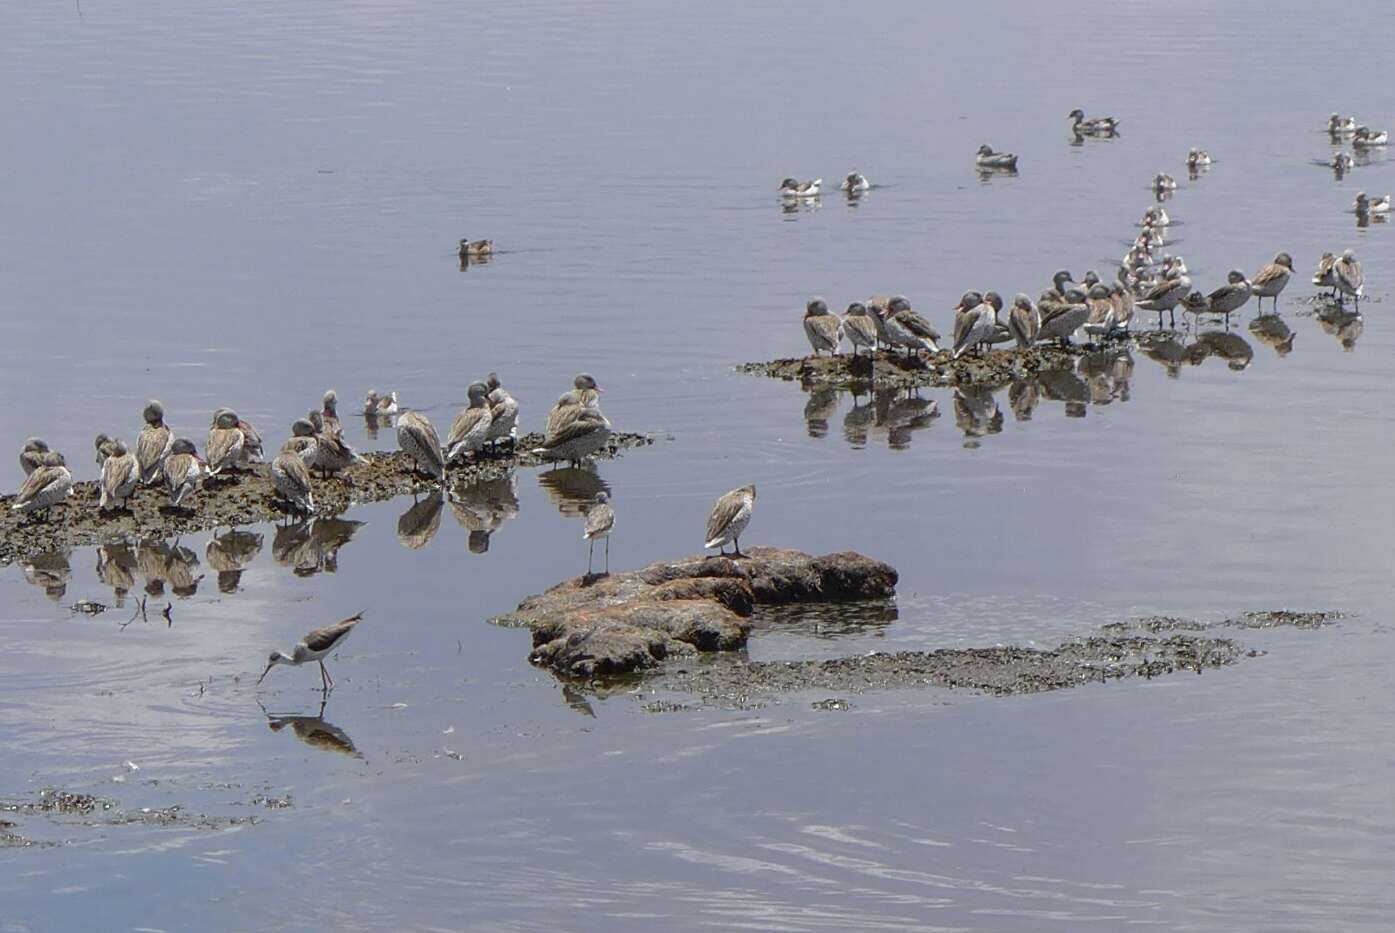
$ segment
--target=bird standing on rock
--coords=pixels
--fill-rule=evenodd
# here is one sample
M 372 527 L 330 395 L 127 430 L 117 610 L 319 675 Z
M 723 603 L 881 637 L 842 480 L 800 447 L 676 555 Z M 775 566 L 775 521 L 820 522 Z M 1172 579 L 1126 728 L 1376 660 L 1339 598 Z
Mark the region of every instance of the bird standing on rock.
M 245 443 L 245 436 L 238 426 L 240 418 L 232 409 L 222 408 L 215 412 L 213 423 L 208 435 L 205 451 L 210 476 L 219 476 L 225 470 L 231 471 L 242 459 L 242 453 Z
M 1016 341 L 1019 348 L 1028 348 L 1035 343 L 1040 329 L 1041 321 L 1040 312 L 1029 296 L 1020 292 L 1015 296 L 1013 306 L 1009 312 L 1007 328 Z
M 534 454 L 548 461 L 568 461 L 575 466 L 604 447 L 611 435 L 611 425 L 599 409 L 599 395 L 602 390 L 591 375 L 583 373 L 576 376 L 573 389 L 559 397 L 547 420 L 543 446 L 532 450 Z
M 467 387 L 468 406 L 457 415 L 452 424 L 446 443 L 446 463 L 451 464 L 464 459 L 468 454 L 478 454 L 484 447 L 492 420 L 492 411 L 487 401 L 488 389 L 484 383 L 474 382 Z
M 842 319 L 843 332 L 853 346 L 855 357 L 858 353 L 859 349 L 865 347 L 872 351 L 878 340 L 877 320 L 862 302 L 851 302 Z
M 360 455 L 344 440 L 341 428 L 332 428 L 320 412 L 311 412 L 308 419 L 315 430 L 316 447 L 313 465 L 327 478 L 332 474 L 339 474 L 353 464 L 364 462 L 364 458 Z M 348 476 L 342 476 L 343 482 L 349 482 Z
M 66 500 L 72 489 L 73 481 L 62 453 L 50 451 L 43 454 L 40 465 L 28 475 L 11 504 L 11 510 L 23 513 L 33 513 L 30 521 L 38 519 L 37 513 L 42 511 L 46 521 L 51 507 Z
M 917 352 L 923 350 L 933 353 L 941 352 L 938 343 L 941 335 L 924 317 L 912 310 L 908 299 L 903 296 L 895 296 L 888 301 L 884 314 L 884 319 L 887 337 L 892 344 Z
M 303 514 L 313 514 L 316 508 L 312 491 L 310 474 L 304 460 L 297 451 L 284 448 L 271 462 L 270 473 L 274 488 L 295 510 Z
M 707 522 L 705 548 L 717 547 L 724 556 L 726 545 L 734 545 L 734 557 L 742 557 L 739 547 L 739 536 L 750 522 L 756 496 L 755 485 L 747 485 L 731 491 L 720 497 L 714 505 Z
M 408 409 L 399 416 L 396 430 L 399 448 L 411 457 L 415 469 L 439 481 L 445 478 L 445 460 L 439 437 L 434 427 L 423 414 Z
M 99 468 L 103 465 L 105 461 L 114 451 L 117 440 L 104 433 L 99 433 L 96 437 L 94 441 L 96 464 Z
M 99 510 L 104 511 L 119 510 L 127 508 L 127 501 L 139 484 L 141 478 L 137 457 L 129 451 L 125 443 L 119 439 L 112 442 L 112 449 L 102 464 L 100 484 Z
M 26 478 L 43 464 L 43 456 L 49 452 L 49 445 L 41 439 L 36 437 L 26 438 L 18 459 L 22 470 Z
M 170 496 L 170 508 L 182 509 L 184 500 L 198 485 L 201 478 L 208 472 L 204 460 L 198 456 L 193 442 L 185 437 L 173 441 L 171 449 L 162 466 L 162 471 Z
M 516 440 L 516 427 L 520 410 L 519 403 L 502 385 L 497 373 L 490 372 L 485 384 L 489 391 L 487 398 L 491 411 L 491 420 L 485 443 L 497 447 L 507 441 L 511 448 Z
M 964 292 L 955 310 L 953 355 L 955 359 L 985 342 L 992 334 L 996 324 L 996 311 L 987 298 L 974 291 Z
M 161 479 L 163 462 L 170 452 L 174 439 L 171 429 L 164 422 L 164 408 L 158 400 L 149 400 L 143 410 L 142 415 L 144 423 L 136 441 L 136 455 L 143 485 L 153 485 Z
M 832 356 L 837 354 L 842 334 L 842 327 L 839 318 L 830 312 L 824 299 L 816 297 L 807 302 L 803 323 L 804 330 L 816 358 L 821 350 L 827 350 Z

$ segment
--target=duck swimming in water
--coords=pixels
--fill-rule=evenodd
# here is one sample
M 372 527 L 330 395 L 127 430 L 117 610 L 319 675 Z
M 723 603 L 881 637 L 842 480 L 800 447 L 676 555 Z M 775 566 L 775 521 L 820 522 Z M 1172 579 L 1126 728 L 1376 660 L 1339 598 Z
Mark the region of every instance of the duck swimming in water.
M 1207 151 L 1194 147 L 1189 150 L 1186 162 L 1189 169 L 1194 171 L 1211 165 L 1212 159 Z
M 1338 152 L 1333 155 L 1327 164 L 1332 169 L 1339 174 L 1351 169 L 1354 165 L 1353 157 L 1349 154 L 1344 152 Z
M 458 246 L 458 256 L 464 260 L 478 259 L 491 256 L 494 251 L 494 240 L 486 239 L 471 241 L 467 239 L 460 239 Z
M 1354 211 L 1359 214 L 1389 214 L 1391 209 L 1391 197 L 1387 195 L 1370 198 L 1363 192 L 1358 192 L 1353 205 Z
M 1357 125 L 1354 117 L 1343 117 L 1334 112 L 1330 115 L 1328 127 L 1329 134 L 1338 135 L 1351 135 L 1355 133 Z
M 1008 170 L 1016 168 L 1018 158 L 1016 154 L 994 151 L 991 146 L 984 144 L 979 147 L 975 161 L 977 167 L 985 169 L 1003 169 Z
M 1379 130 L 1373 130 L 1365 126 L 1359 126 L 1355 132 L 1352 144 L 1355 148 L 1374 148 L 1386 146 L 1389 141 L 1389 135 L 1387 131 Z
M 805 198 L 818 196 L 821 190 L 822 178 L 817 178 L 802 183 L 791 177 L 787 177 L 782 182 L 779 189 L 781 195 L 788 198 Z
M 1165 173 L 1158 173 L 1153 180 L 1153 187 L 1155 191 L 1173 191 L 1178 187 L 1175 178 L 1169 174 Z
M 363 415 L 373 417 L 390 416 L 395 414 L 399 411 L 397 393 L 392 391 L 381 397 L 376 390 L 370 390 L 366 395 Z
M 866 177 L 860 173 L 854 172 L 847 175 L 843 182 L 840 185 L 840 190 L 850 195 L 862 194 L 871 189 L 872 185 Z

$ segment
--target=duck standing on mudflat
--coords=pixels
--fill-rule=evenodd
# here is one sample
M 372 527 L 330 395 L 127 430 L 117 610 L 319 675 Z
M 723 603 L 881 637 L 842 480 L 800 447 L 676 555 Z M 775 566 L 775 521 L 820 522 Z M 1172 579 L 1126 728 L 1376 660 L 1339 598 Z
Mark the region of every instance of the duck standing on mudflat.
M 142 415 L 144 423 L 137 438 L 135 454 L 140 468 L 141 480 L 142 485 L 152 485 L 161 479 L 164 458 L 169 454 L 174 440 L 172 432 L 164 422 L 164 408 L 158 400 L 149 400 L 143 410 Z
M 445 476 L 445 459 L 437 431 L 425 416 L 413 410 L 409 410 L 402 413 L 398 420 L 396 431 L 399 448 L 413 460 L 414 468 L 436 480 L 443 480 Z
M 1049 304 L 1041 301 L 1039 308 L 1042 317 L 1039 340 L 1057 339 L 1063 346 L 1070 346 L 1072 335 L 1086 322 L 1090 312 L 1086 304 L 1086 294 L 1077 287 L 1068 289 L 1063 296 Z
M 803 319 L 803 327 L 816 358 L 821 350 L 827 350 L 832 355 L 837 355 L 842 333 L 841 323 L 838 317 L 831 313 L 824 299 L 816 297 L 808 301 Z
M 26 478 L 43 464 L 43 458 L 50 450 L 49 445 L 41 439 L 36 437 L 31 437 L 26 439 L 19 455 L 19 463 Z
M 842 329 L 852 345 L 856 356 L 860 348 L 867 347 L 872 353 L 878 340 L 877 321 L 862 302 L 851 302 L 842 319 Z
M 488 389 L 484 383 L 474 381 L 467 388 L 468 404 L 455 418 L 446 441 L 446 464 L 462 461 L 469 454 L 476 454 L 484 448 L 492 420 L 492 411 L 488 403 Z
M 1115 283 L 1109 287 L 1110 300 L 1113 306 L 1115 328 L 1127 331 L 1133 319 L 1136 301 L 1132 293 L 1124 289 L 1122 285 Z
M 491 420 L 485 443 L 496 447 L 507 440 L 511 448 L 516 440 L 516 428 L 520 410 L 519 403 L 502 385 L 497 373 L 490 372 L 485 383 L 488 393 L 487 399 L 491 409 Z
M 1319 260 L 1311 280 L 1313 285 L 1323 288 L 1331 288 L 1335 292 L 1337 286 L 1332 272 L 1336 261 L 1336 256 L 1330 252 L 1324 252 Z
M 342 429 L 332 429 L 320 412 L 311 412 L 308 419 L 316 431 L 315 438 L 316 446 L 313 466 L 327 479 L 330 475 L 340 473 L 355 463 L 364 462 L 364 458 L 360 455 L 344 440 Z M 343 475 L 344 482 L 349 482 L 349 478 Z
M 1280 252 L 1275 256 L 1273 261 L 1262 268 L 1250 282 L 1252 294 L 1256 297 L 1262 313 L 1262 299 L 1266 297 L 1272 299 L 1274 312 L 1277 313 L 1277 300 L 1294 273 L 1292 257 L 1286 252 Z
M 27 476 L 18 493 L 11 503 L 11 510 L 32 515 L 30 521 L 38 521 L 38 512 L 44 512 L 44 521 L 48 518 L 48 509 L 66 500 L 72 490 L 73 480 L 62 453 L 50 451 L 44 454 L 40 465 Z
M 312 514 L 315 510 L 310 474 L 302 457 L 295 449 L 283 447 L 270 464 L 270 474 L 275 490 L 296 511 L 303 514 Z
M 532 449 L 535 455 L 550 461 L 567 461 L 578 467 L 585 459 L 603 448 L 611 436 L 611 425 L 599 409 L 598 400 L 599 388 L 588 374 L 579 374 L 576 379 L 577 390 L 564 395 L 550 414 L 542 447 Z
M 331 389 L 325 392 L 322 398 L 321 416 L 323 421 L 324 430 L 332 432 L 342 431 L 342 426 L 337 413 L 337 394 L 335 390 Z
M 1176 275 L 1164 279 L 1151 287 L 1139 297 L 1136 303 L 1138 309 L 1159 312 L 1159 329 L 1162 329 L 1162 312 L 1168 312 L 1171 325 L 1175 327 L 1175 309 L 1191 290 L 1191 279 L 1185 275 Z
M 1349 295 L 1354 298 L 1359 306 L 1359 301 L 1364 293 L 1364 272 L 1361 264 L 1355 257 L 1352 249 L 1346 249 L 1334 263 L 1332 269 L 1332 277 L 1339 295 L 1339 300 L 1342 295 Z
M 291 426 L 292 436 L 285 441 L 278 453 L 292 453 L 299 457 L 307 469 L 314 466 L 318 449 L 318 443 L 313 423 L 306 417 L 293 422 Z
M 205 451 L 209 476 L 220 476 L 224 470 L 231 471 L 242 459 L 242 454 L 245 443 L 245 435 L 238 426 L 240 419 L 234 410 L 222 408 L 215 412 L 212 426 L 209 430 Z
M 1228 326 L 1230 315 L 1246 304 L 1252 295 L 1251 284 L 1240 270 L 1232 270 L 1228 275 L 1228 282 L 1208 295 L 1208 313 L 1224 315 Z
M 1091 285 L 1086 297 L 1087 317 L 1083 327 L 1086 333 L 1097 338 L 1107 338 L 1113 331 L 1116 323 L 1114 304 L 1111 300 L 1109 288 L 1098 281 Z
M 583 538 L 589 542 L 587 577 L 592 576 L 592 563 L 595 539 L 605 539 L 605 573 L 609 575 L 608 558 L 609 539 L 615 524 L 615 514 L 608 501 L 608 494 L 604 491 L 596 493 L 595 502 L 587 512 Z
M 114 451 L 117 441 L 105 433 L 99 433 L 94 440 L 96 464 L 99 468 L 103 465 L 105 461 Z
M 739 536 L 750 522 L 756 497 L 755 485 L 747 485 L 726 493 L 717 500 L 710 513 L 706 527 L 705 548 L 717 547 L 724 556 L 727 544 L 735 547 L 734 557 L 743 557 L 739 549 Z
M 1015 296 L 1013 305 L 1009 312 L 1007 325 L 1010 333 L 1016 341 L 1019 348 L 1029 348 L 1036 342 L 1041 327 L 1041 316 L 1037 307 L 1026 293 L 1019 293 Z
M 964 353 L 986 342 L 993 332 L 996 321 L 996 312 L 985 296 L 980 296 L 976 291 L 969 291 L 964 293 L 955 309 L 952 356 L 957 359 Z
M 114 441 L 110 454 L 104 460 L 101 471 L 99 507 L 101 511 L 123 510 L 127 508 L 127 500 L 133 494 L 141 479 L 138 461 L 135 455 L 130 453 L 124 442 L 118 439 Z
M 162 473 L 170 495 L 170 507 L 179 509 L 186 498 L 198 485 L 200 480 L 207 472 L 205 461 L 199 457 L 192 441 L 186 438 L 181 438 L 174 441 L 169 454 L 162 463 Z
M 941 352 L 938 343 L 941 335 L 924 317 L 912 310 L 908 299 L 899 295 L 889 299 L 884 318 L 888 338 L 895 345 L 917 352 L 923 350 L 933 353 Z

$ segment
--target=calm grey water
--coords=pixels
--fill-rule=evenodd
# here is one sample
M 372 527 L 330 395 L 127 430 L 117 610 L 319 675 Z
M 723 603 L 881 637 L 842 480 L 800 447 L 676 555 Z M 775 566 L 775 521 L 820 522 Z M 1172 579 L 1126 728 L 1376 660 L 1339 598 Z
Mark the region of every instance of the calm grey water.
M 229 830 L 22 820 L 18 830 L 61 847 L 0 851 L 0 929 L 432 929 L 1111 930 L 1140 923 L 1181 930 L 1387 929 L 1392 911 L 1390 597 L 1390 331 L 1391 229 L 1355 226 L 1351 198 L 1395 187 L 1383 156 L 1335 181 L 1323 124 L 1334 108 L 1387 129 L 1394 65 L 1343 40 L 1390 35 L 1395 12 L 1360 4 L 1324 30 L 1304 4 L 841 5 L 714 4 L 84 3 L 1 10 L 0 309 L 0 447 L 37 432 L 85 466 L 96 431 L 134 433 L 144 398 L 163 398 L 172 424 L 197 436 L 214 406 L 232 404 L 273 439 L 331 385 L 349 402 L 375 386 L 448 420 L 471 379 L 495 369 L 523 402 L 530 427 L 580 368 L 599 376 L 611 420 L 661 441 L 580 477 L 527 472 L 475 497 L 492 508 L 445 512 L 425 548 L 398 540 L 406 500 L 355 508 L 340 526 L 193 539 L 63 555 L 0 571 L 0 799 L 23 800 L 54 786 L 210 816 L 260 818 Z M 484 620 L 584 566 L 576 497 L 609 487 L 620 520 L 611 555 L 618 569 L 694 551 L 711 498 L 746 481 L 762 490 L 751 540 L 888 558 L 903 573 L 897 618 L 827 637 L 770 631 L 752 641 L 752 657 L 798 657 L 1003 642 L 1039 644 L 1150 611 L 1215 619 L 1256 607 L 1338 608 L 1352 614 L 1334 629 L 1241 634 L 1265 655 L 1223 672 L 1004 700 L 926 690 L 853 696 L 848 713 L 815 712 L 804 694 L 750 707 L 653 714 L 627 694 L 581 703 L 527 663 L 527 636 Z M 1028 421 L 1007 397 L 928 391 L 940 415 L 736 375 L 732 363 L 803 354 L 802 301 L 903 292 L 944 327 L 963 288 L 1039 292 L 1056 268 L 1113 270 L 1160 170 L 1180 177 L 1191 145 L 1208 147 L 1218 162 L 1169 201 L 1179 251 L 1207 289 L 1288 249 L 1304 274 L 1323 249 L 1356 248 L 1371 280 L 1363 321 L 1324 328 L 1291 285 L 1282 309 L 1295 344 L 1282 356 L 1236 321 L 1254 356 L 1241 372 L 1216 357 L 1172 372 L 1145 355 L 1043 389 Z M 332 666 L 340 683 L 323 715 L 353 746 L 301 743 L 281 717 L 318 714 L 314 673 L 281 669 L 252 689 L 267 650 L 360 608 L 370 617 Z M 837 177 L 857 168 L 883 186 L 852 206 L 833 191 L 807 209 L 784 213 L 772 190 L 783 175 Z M 1075 106 L 1123 117 L 1121 138 L 1070 146 L 1063 115 Z M 979 182 L 970 159 L 981 141 L 1021 154 L 1021 175 Z M 461 272 L 452 251 L 458 237 L 494 237 L 501 255 Z M 116 603 L 113 581 L 131 590 L 122 609 L 89 619 L 65 608 L 81 597 Z M 138 594 L 173 611 L 122 627 Z M 0 483 L 19 483 L 7 454 Z

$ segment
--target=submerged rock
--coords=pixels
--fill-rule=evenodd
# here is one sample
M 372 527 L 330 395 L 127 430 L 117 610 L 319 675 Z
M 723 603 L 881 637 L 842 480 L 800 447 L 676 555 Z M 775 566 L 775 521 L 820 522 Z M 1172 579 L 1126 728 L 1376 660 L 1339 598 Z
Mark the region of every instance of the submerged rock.
M 74 548 L 125 539 L 159 538 L 274 520 L 286 513 L 274 489 L 267 464 L 256 464 L 250 472 L 239 473 L 235 478 L 206 483 L 185 500 L 183 510 L 170 511 L 165 487 L 139 488 L 128 501 L 129 512 L 103 514 L 97 508 L 99 489 L 96 481 L 76 482 L 66 503 L 53 507 L 45 520 L 31 523 L 8 507 L 13 496 L 0 496 L 0 565 L 47 552 L 66 552 Z M 311 480 L 318 517 L 339 515 L 356 503 L 380 501 L 440 487 L 415 472 L 410 457 L 399 451 L 363 453 L 365 462 L 351 465 L 336 478 Z M 530 450 L 542 442 L 539 434 L 519 438 L 515 453 L 481 460 L 449 471 L 452 487 L 503 478 L 514 468 L 543 464 Z M 652 439 L 643 435 L 615 433 L 597 456 L 609 458 L 626 449 L 652 444 Z
M 741 372 L 800 382 L 805 388 L 824 387 L 842 389 L 864 388 L 872 385 L 892 389 L 973 384 L 994 387 L 1007 385 L 1023 376 L 1056 370 L 1074 370 L 1078 356 L 1086 351 L 1080 346 L 1060 347 L 1041 345 L 1027 349 L 1013 348 L 989 350 L 982 356 L 965 356 L 955 360 L 949 352 L 925 356 L 882 351 L 873 356 L 844 354 L 828 357 L 807 357 L 741 364 L 736 368 Z
M 563 676 L 584 678 L 622 675 L 654 668 L 668 658 L 703 651 L 732 651 L 744 647 L 751 628 L 750 617 L 757 606 L 812 601 L 883 599 L 894 595 L 898 573 L 889 565 L 850 551 L 816 557 L 786 548 L 749 547 L 743 557 L 702 556 L 653 563 L 635 572 L 573 578 L 522 602 L 515 611 L 492 620 L 499 625 L 529 627 L 533 637 L 532 661 Z

